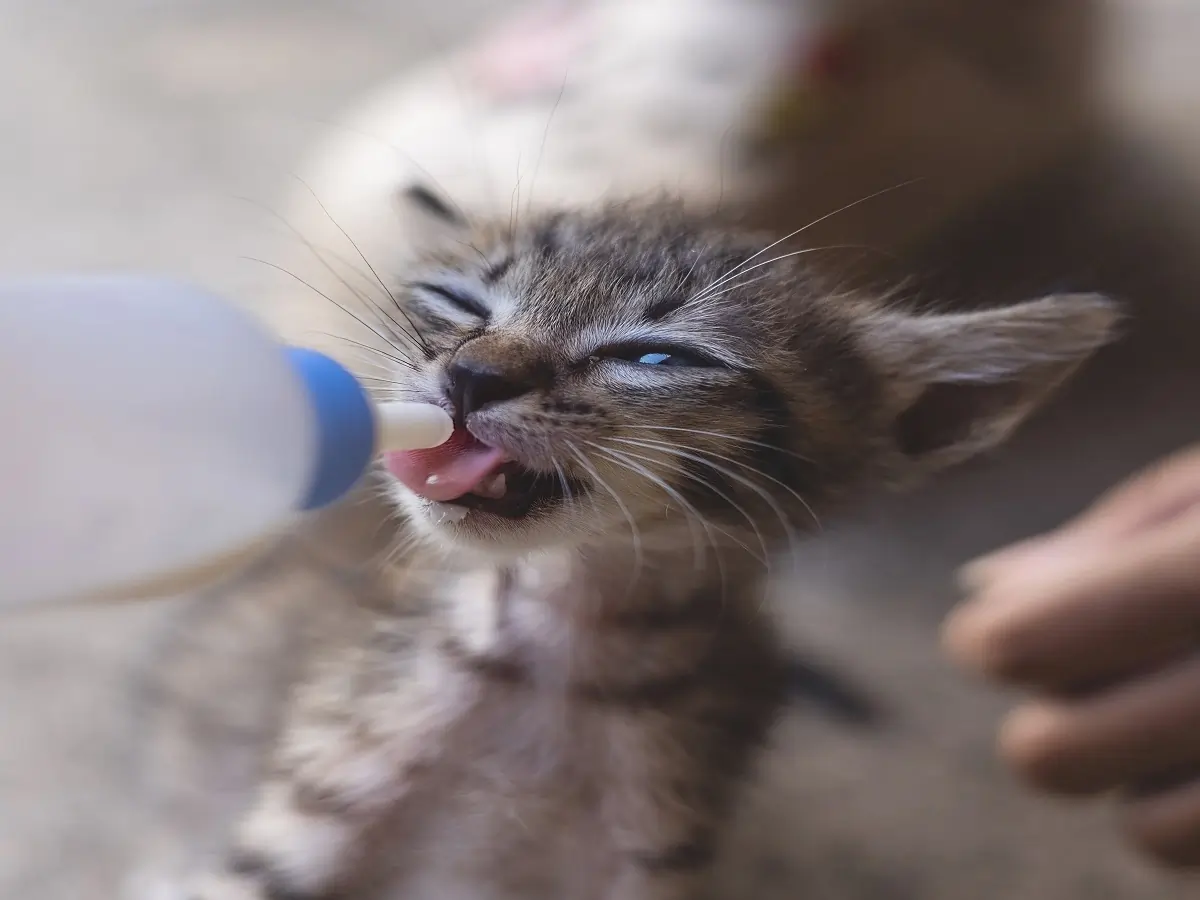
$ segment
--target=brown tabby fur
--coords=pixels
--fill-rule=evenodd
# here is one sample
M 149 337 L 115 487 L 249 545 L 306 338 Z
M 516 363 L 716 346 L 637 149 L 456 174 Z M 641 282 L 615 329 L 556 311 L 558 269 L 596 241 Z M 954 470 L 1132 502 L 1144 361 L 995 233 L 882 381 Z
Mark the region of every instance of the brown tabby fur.
M 802 260 L 761 238 L 705 227 L 668 204 L 541 217 L 513 228 L 466 226 L 420 195 L 412 200 L 453 232 L 363 312 L 373 336 L 358 367 L 386 397 L 446 402 L 446 366 L 465 359 L 503 374 L 521 392 L 467 415 L 470 430 L 564 490 L 516 521 L 473 512 L 459 524 L 439 524 L 436 510 L 395 483 L 384 484 L 403 516 L 405 539 L 389 594 L 339 610 L 297 686 L 260 797 L 236 837 L 227 872 L 200 881 L 193 900 L 360 897 L 424 900 L 693 900 L 704 896 L 726 823 L 785 696 L 781 649 L 761 608 L 772 557 L 856 491 L 879 484 L 899 484 L 994 446 L 1111 333 L 1115 310 L 1100 297 L 1062 296 L 980 313 L 932 316 L 829 290 L 807 275 Z M 641 365 L 636 358 L 657 348 L 684 365 Z

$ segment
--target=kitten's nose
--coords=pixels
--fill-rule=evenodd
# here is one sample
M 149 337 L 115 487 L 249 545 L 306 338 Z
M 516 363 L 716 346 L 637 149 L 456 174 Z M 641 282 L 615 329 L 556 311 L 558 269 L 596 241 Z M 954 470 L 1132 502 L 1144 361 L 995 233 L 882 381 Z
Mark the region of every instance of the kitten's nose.
M 517 397 L 534 389 L 534 382 L 518 373 L 507 371 L 487 362 L 475 359 L 466 358 L 457 360 L 451 364 L 448 370 L 448 392 L 454 407 L 457 419 L 461 423 L 472 413 L 489 405 Z

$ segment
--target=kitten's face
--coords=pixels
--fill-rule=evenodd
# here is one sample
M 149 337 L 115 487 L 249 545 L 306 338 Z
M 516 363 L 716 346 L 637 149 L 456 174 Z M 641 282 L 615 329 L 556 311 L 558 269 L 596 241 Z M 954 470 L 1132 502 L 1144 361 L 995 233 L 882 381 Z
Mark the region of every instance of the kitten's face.
M 532 221 L 509 235 L 497 232 L 468 233 L 450 249 L 417 265 L 399 291 L 387 330 L 397 336 L 391 351 L 413 361 L 394 365 L 392 397 L 440 403 L 454 415 L 457 429 L 449 444 L 431 451 L 389 456 L 396 496 L 419 529 L 447 544 L 506 552 L 603 542 L 738 542 L 758 553 L 794 531 L 806 530 L 829 498 L 874 472 L 893 468 L 903 453 L 897 442 L 897 418 L 925 392 L 914 384 L 906 393 L 894 361 L 872 343 L 874 324 L 888 320 L 861 300 L 829 297 L 804 278 L 795 260 L 770 261 L 779 250 L 762 251 L 767 242 L 695 228 L 671 211 L 613 211 Z

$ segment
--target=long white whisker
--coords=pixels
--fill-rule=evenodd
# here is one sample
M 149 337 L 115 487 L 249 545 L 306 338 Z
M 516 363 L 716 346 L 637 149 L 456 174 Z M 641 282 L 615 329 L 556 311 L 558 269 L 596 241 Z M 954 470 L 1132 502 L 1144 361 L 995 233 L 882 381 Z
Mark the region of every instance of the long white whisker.
M 301 184 L 312 197 L 329 221 L 344 236 L 368 270 L 399 312 L 409 325 L 412 330 L 412 336 L 426 353 L 432 353 L 431 349 L 419 332 L 416 325 L 405 311 L 391 290 L 385 283 L 362 251 L 346 230 L 337 222 L 311 186 L 299 176 L 293 175 L 294 179 Z
M 564 470 L 560 463 L 554 459 L 553 465 L 564 493 L 564 499 L 568 507 L 574 505 L 574 496 Z
M 403 367 L 416 371 L 417 367 L 409 360 L 389 353 L 379 348 L 347 337 L 335 335 L 329 335 L 330 338 L 368 352 L 373 353 Z
M 745 470 L 762 477 L 784 489 L 796 499 L 806 510 L 819 530 L 823 527 L 815 512 L 807 500 L 790 486 L 765 472 L 737 459 L 704 448 L 692 447 L 693 451 L 736 465 Z M 651 444 L 656 444 L 666 447 L 672 447 L 669 443 L 658 441 L 650 441 Z
M 568 73 L 564 72 L 563 79 L 556 99 L 547 117 L 537 158 L 530 182 L 529 196 L 526 202 L 525 212 L 527 216 L 531 214 L 533 206 L 536 183 L 543 161 L 553 122 L 563 99 L 569 77 Z
M 674 426 L 622 424 L 623 428 L 678 432 L 714 437 L 720 439 L 763 448 L 789 456 L 806 463 L 815 464 L 814 460 L 804 456 L 767 443 L 725 433 L 692 428 Z
M 642 475 L 645 479 L 665 492 L 681 506 L 692 537 L 694 560 L 694 571 L 700 571 L 704 568 L 705 548 L 698 538 L 695 523 L 700 522 L 710 543 L 714 542 L 707 520 L 677 491 L 664 480 L 646 468 L 633 461 L 630 456 L 619 451 L 607 449 L 594 442 L 588 442 L 589 446 L 604 454 L 615 463 L 632 472 Z
M 365 292 L 354 287 L 329 261 L 327 256 L 332 256 L 373 287 L 363 273 L 334 251 L 320 248 L 307 238 L 302 232 L 282 215 L 265 205 L 246 197 L 240 197 L 241 200 L 255 206 L 274 218 L 286 228 L 311 252 L 315 259 L 355 297 L 366 307 L 373 310 L 384 327 L 393 326 L 397 337 L 401 336 L 415 343 L 418 347 L 422 346 L 419 337 L 407 330 L 379 304 Z
M 705 466 L 747 487 L 758 495 L 776 515 L 785 533 L 789 546 L 795 546 L 798 542 L 791 524 L 785 513 L 768 491 L 757 483 L 696 453 L 686 451 L 665 442 L 612 438 L 616 442 L 654 450 L 663 450 Z
M 388 379 L 393 379 L 396 374 L 393 368 L 380 362 L 377 358 L 367 355 L 361 351 L 362 344 L 352 343 L 355 365 L 361 367 L 361 371 L 355 372 L 357 376 L 365 378 Z M 341 335 L 337 335 L 325 332 L 315 332 L 315 334 L 323 338 L 341 343 L 348 343 L 348 340 Z M 387 355 L 377 348 L 367 346 L 371 353 L 378 355 Z M 379 373 L 371 376 L 371 372 Z
M 906 187 L 923 179 L 912 179 L 875 192 L 843 206 L 812 221 L 768 245 L 727 273 L 721 280 L 740 271 L 748 264 L 777 246 L 795 237 L 813 227 L 833 217 L 886 194 Z M 710 289 L 715 285 L 710 285 L 705 291 Z
M 249 256 L 242 256 L 245 260 L 258 263 L 280 272 L 295 280 L 326 300 L 356 321 L 390 347 L 394 345 L 394 338 L 384 334 L 357 314 L 325 293 L 321 291 L 305 280 L 281 266 L 260 258 Z M 407 364 L 414 367 L 410 360 Z
M 726 601 L 728 590 L 728 580 L 724 560 L 719 545 L 712 535 L 713 528 L 739 548 L 754 558 L 764 567 L 765 579 L 764 584 L 768 583 L 771 570 L 771 554 L 755 521 L 741 506 L 694 473 L 689 472 L 686 467 L 675 465 L 670 468 L 675 472 L 715 492 L 745 517 L 752 530 L 758 538 L 762 552 L 761 557 L 730 533 L 716 526 L 699 513 L 695 508 L 679 495 L 679 501 L 694 512 L 697 518 L 704 527 L 715 556 L 716 565 L 721 587 L 722 604 Z M 610 448 L 606 451 L 626 459 L 635 458 L 652 464 L 663 465 L 663 461 L 657 460 L 627 451 L 615 451 Z M 606 448 L 596 447 L 604 452 Z
M 689 471 L 684 466 L 674 465 L 673 471 L 711 491 L 727 503 L 737 512 L 743 516 L 754 533 L 761 547 L 762 556 L 757 558 L 769 571 L 770 567 L 771 552 L 765 538 L 753 516 L 735 500 L 699 476 Z M 723 530 L 718 529 L 737 545 L 750 554 L 754 556 L 754 551 Z M 622 452 L 643 460 L 647 462 L 657 462 L 656 460 L 626 451 Z
M 712 292 L 719 288 L 733 278 L 765 267 L 786 259 L 817 252 L 821 252 L 836 249 L 862 249 L 861 245 L 830 245 L 828 246 L 806 248 L 778 255 L 753 265 L 748 265 L 750 260 L 745 261 L 734 270 L 711 284 L 688 300 L 689 304 L 698 302 L 713 296 Z
M 573 444 L 567 441 L 567 447 L 577 460 L 597 482 L 602 487 L 611 495 L 629 524 L 634 547 L 635 561 L 634 570 L 628 590 L 632 592 L 641 576 L 644 564 L 644 554 L 641 535 L 634 518 L 627 507 L 618 494 L 603 478 L 595 467 Z
M 752 284 L 760 282 L 770 277 L 770 272 L 740 281 L 725 285 L 723 290 L 716 290 L 721 284 L 717 283 L 707 287 L 700 293 L 691 297 L 683 306 L 704 300 L 711 300 Z

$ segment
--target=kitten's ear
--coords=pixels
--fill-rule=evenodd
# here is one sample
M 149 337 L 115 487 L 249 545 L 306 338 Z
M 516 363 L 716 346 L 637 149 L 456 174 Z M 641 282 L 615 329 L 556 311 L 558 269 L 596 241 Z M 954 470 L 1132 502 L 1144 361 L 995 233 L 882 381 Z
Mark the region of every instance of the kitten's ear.
M 421 182 L 414 182 L 399 190 L 396 195 L 396 201 L 402 216 L 407 217 L 413 216 L 421 218 L 428 224 L 434 224 L 457 231 L 467 227 L 468 223 L 464 213 L 451 201 L 436 190 Z
M 999 444 L 1087 358 L 1112 339 L 1119 312 L 1114 302 L 1097 295 L 1056 295 L 1009 307 L 969 313 L 925 315 L 888 311 L 873 314 L 866 325 L 866 348 L 888 379 L 896 445 L 903 456 L 925 468 L 954 464 Z
M 391 233 L 396 244 L 403 247 L 407 259 L 454 250 L 462 245 L 469 223 L 461 208 L 442 191 L 433 187 L 424 180 L 414 180 L 398 185 L 392 196 L 392 213 L 399 228 Z M 398 267 L 405 264 L 405 260 L 397 260 L 393 263 Z

